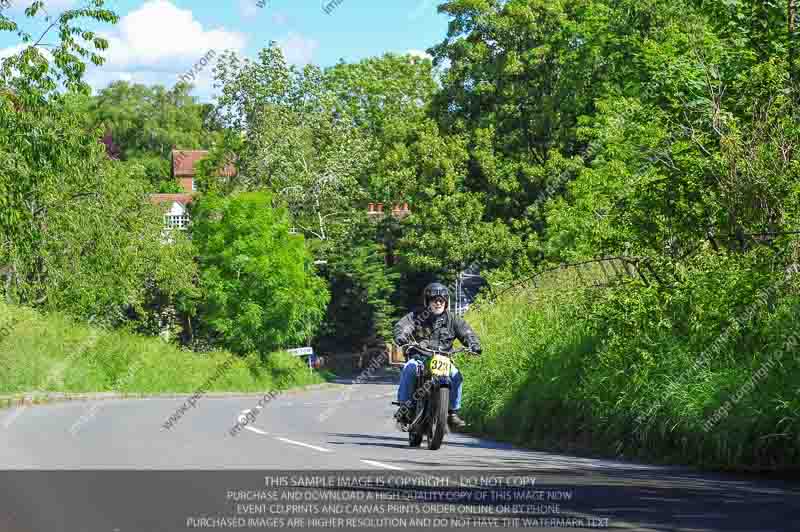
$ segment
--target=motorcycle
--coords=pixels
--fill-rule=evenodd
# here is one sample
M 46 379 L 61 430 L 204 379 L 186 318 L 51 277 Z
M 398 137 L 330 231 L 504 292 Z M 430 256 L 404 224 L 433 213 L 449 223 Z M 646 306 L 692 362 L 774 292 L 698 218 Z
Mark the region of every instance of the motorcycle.
M 428 449 L 433 450 L 439 449 L 448 430 L 447 424 L 450 400 L 451 370 L 451 357 L 456 354 L 465 353 L 475 354 L 465 348 L 448 352 L 428 349 L 417 343 L 412 343 L 405 346 L 406 351 L 413 349 L 418 353 L 417 357 L 424 363 L 419 367 L 412 397 L 416 405 L 413 419 L 409 425 L 398 423 L 400 430 L 408 433 L 409 447 L 419 447 L 426 435 Z M 403 406 L 403 403 L 394 401 L 394 405 Z

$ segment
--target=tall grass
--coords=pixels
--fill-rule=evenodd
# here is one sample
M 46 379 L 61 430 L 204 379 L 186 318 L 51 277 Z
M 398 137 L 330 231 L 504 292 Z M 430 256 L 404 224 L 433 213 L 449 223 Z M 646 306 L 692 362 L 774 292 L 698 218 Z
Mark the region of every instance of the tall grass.
M 0 393 L 15 393 L 36 391 L 59 392 L 94 392 L 111 391 L 133 393 L 150 393 L 167 392 L 190 393 L 205 385 L 212 391 L 256 392 L 322 382 L 318 374 L 312 374 L 300 360 L 285 353 L 273 353 L 264 364 L 256 357 L 236 358 L 228 370 L 213 378 L 219 368 L 234 355 L 226 352 L 216 352 L 201 354 L 183 351 L 158 339 L 142 337 L 123 332 L 77 325 L 66 317 L 56 314 L 43 316 L 30 309 L 10 306 L 0 303 L 0 330 L 8 331 L 0 337 Z
M 465 375 L 464 408 L 477 429 L 518 443 L 558 450 L 584 450 L 610 455 L 738 470 L 796 468 L 800 463 L 800 365 L 796 349 L 785 353 L 786 339 L 800 332 L 800 301 L 796 282 L 782 283 L 783 274 L 759 269 L 758 259 L 704 257 L 683 272 L 685 283 L 668 291 L 635 283 L 612 289 L 580 289 L 586 284 L 570 272 L 555 273 L 537 288 L 531 286 L 467 316 L 486 345 L 484 358 L 460 362 Z M 724 403 L 739 394 L 739 402 L 708 431 L 703 426 Z M 761 379 L 751 380 L 764 363 L 777 354 L 779 362 Z M 762 300 L 758 296 L 773 286 L 781 287 Z

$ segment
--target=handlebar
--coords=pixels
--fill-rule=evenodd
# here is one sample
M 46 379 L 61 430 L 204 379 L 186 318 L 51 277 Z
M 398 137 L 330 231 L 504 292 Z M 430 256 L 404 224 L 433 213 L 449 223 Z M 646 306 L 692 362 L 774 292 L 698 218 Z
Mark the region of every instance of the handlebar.
M 424 347 L 418 343 L 414 342 L 402 346 L 405 352 L 412 348 L 432 355 L 439 354 L 448 356 L 452 356 L 457 354 L 466 353 L 475 356 L 479 356 L 478 353 L 472 352 L 467 348 L 463 348 L 456 350 L 450 351 L 446 351 L 434 350 Z

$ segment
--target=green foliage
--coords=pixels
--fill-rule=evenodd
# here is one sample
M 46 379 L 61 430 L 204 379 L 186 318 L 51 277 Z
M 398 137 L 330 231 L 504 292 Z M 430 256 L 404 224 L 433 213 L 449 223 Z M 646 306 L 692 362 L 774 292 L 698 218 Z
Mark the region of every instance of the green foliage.
M 377 137 L 387 133 L 388 128 L 399 126 L 398 119 L 402 117 L 406 123 L 418 123 L 425 119 L 428 106 L 437 89 L 431 61 L 418 58 L 408 55 L 396 55 L 390 53 L 378 58 L 369 58 L 353 64 L 349 64 L 342 62 L 325 71 L 325 87 L 335 94 L 337 104 L 342 107 L 342 112 L 353 119 L 358 126 L 364 128 Z
M 465 136 L 469 153 L 465 189 L 481 195 L 482 221 L 500 222 L 523 241 L 516 249 L 534 261 L 539 253 L 552 263 L 620 253 L 648 257 L 675 280 L 672 287 L 633 285 L 576 298 L 571 294 L 532 303 L 518 300 L 525 312 L 504 303 L 487 313 L 498 346 L 497 359 L 480 368 L 479 395 L 469 407 L 493 432 L 514 434 L 521 441 L 567 446 L 577 443 L 606 451 L 733 467 L 784 467 L 797 462 L 795 416 L 784 409 L 796 403 L 797 369 L 786 358 L 708 434 L 699 429 L 721 404 L 743 387 L 766 359 L 781 353 L 785 339 L 795 330 L 796 286 L 788 287 L 745 320 L 736 319 L 765 287 L 778 281 L 776 271 L 787 259 L 776 254 L 792 248 L 777 240 L 764 258 L 748 235 L 798 230 L 798 102 L 797 35 L 787 32 L 790 3 L 545 1 L 531 0 L 487 1 L 452 0 L 440 6 L 452 18 L 446 41 L 432 49 L 437 63 L 451 63 L 432 107 L 445 136 Z M 668 390 L 709 348 L 722 345 L 702 369 Z M 427 229 L 414 234 L 430 248 L 443 249 Z M 508 326 L 507 314 L 531 317 Z M 427 268 L 445 260 L 420 260 Z M 493 276 L 504 283 L 508 271 Z M 651 416 L 646 409 L 661 404 Z M 719 252 L 708 242 L 713 235 Z
M 365 238 L 349 247 L 330 254 L 323 272 L 329 280 L 331 287 L 331 300 L 328 306 L 325 324 L 320 334 L 320 343 L 334 350 L 350 349 L 357 350 L 366 341 L 381 338 L 388 342 L 391 337 L 397 310 L 391 302 L 399 274 L 390 270 L 385 262 L 386 247 L 369 240 L 369 234 Z
M 355 127 L 352 120 L 338 112 L 334 93 L 325 90 L 323 75 L 319 69 L 310 65 L 301 71 L 287 65 L 279 47 L 275 43 L 261 51 L 257 62 L 241 60 L 234 54 L 222 55 L 217 71 L 217 77 L 223 88 L 216 113 L 222 123 L 239 130 L 246 126 L 245 133 L 238 140 L 231 134 L 215 157 L 222 158 L 231 152 L 239 170 L 235 178 L 221 180 L 208 177 L 210 172 L 204 170 L 204 189 L 226 191 L 267 189 L 288 206 L 295 224 L 307 235 L 323 241 L 342 242 L 348 226 L 348 217 L 366 199 L 359 179 L 369 157 L 369 140 L 364 133 Z
M 747 41 L 736 40 L 697 11 L 688 10 L 678 19 L 674 13 L 666 12 L 660 33 L 636 46 L 637 63 L 649 73 L 648 80 L 616 87 L 596 102 L 597 114 L 582 119 L 579 134 L 590 146 L 591 164 L 579 171 L 564 197 L 554 197 L 548 206 L 549 255 L 559 258 L 587 257 L 602 252 L 626 252 L 677 259 L 711 233 L 724 235 L 796 229 L 798 163 L 795 158 L 799 139 L 787 61 L 779 56 L 758 59 L 760 52 L 753 51 Z
M 174 245 L 163 244 L 163 218 L 157 209 L 142 201 L 145 193 L 142 181 L 124 177 L 124 166 L 106 174 L 99 201 L 81 202 L 76 209 L 54 210 L 46 220 L 49 238 L 45 237 L 35 253 L 48 281 L 34 288 L 46 301 L 45 309 L 65 311 L 74 316 L 93 318 L 99 322 L 118 325 L 126 320 L 129 312 L 144 316 L 150 312 L 147 306 L 149 302 L 148 284 L 170 301 L 182 296 L 190 297 L 197 292 L 192 283 L 196 272 L 193 259 L 195 250 L 182 234 L 173 235 Z
M 206 120 L 209 111 L 208 104 L 200 104 L 189 93 L 192 87 L 181 82 L 168 90 L 161 86 L 149 87 L 118 80 L 102 90 L 86 104 L 86 120 L 89 127 L 96 127 L 109 134 L 116 145 L 121 148 L 121 160 L 136 162 L 144 166 L 146 175 L 152 186 L 164 188 L 174 184 L 171 173 L 171 149 L 202 149 L 209 148 L 221 138 L 218 132 L 208 130 Z
M 701 255 L 685 270 L 686 284 L 666 296 L 657 289 L 633 284 L 610 290 L 583 290 L 574 274 L 562 273 L 548 283 L 539 280 L 539 288 L 520 291 L 467 317 L 484 342 L 486 354 L 481 360 L 464 360 L 459 366 L 465 375 L 464 400 L 468 415 L 477 421 L 477 428 L 520 443 L 564 450 L 600 451 L 612 455 L 734 469 L 770 469 L 796 466 L 800 454 L 797 410 L 800 369 L 793 349 L 786 351 L 785 342 L 797 332 L 800 294 L 796 275 L 785 282 L 783 269 L 773 270 L 773 257 L 755 252 L 746 258 Z M 708 432 L 702 428 L 724 403 L 736 396 L 741 397 L 729 414 Z M 747 384 L 765 363 L 778 354 L 778 363 L 753 387 Z
M 21 39 L 22 51 L 0 60 L 0 91 L 13 96 L 16 105 L 29 110 L 41 105 L 62 85 L 71 91 L 88 94 L 91 88 L 82 80 L 86 67 L 84 60 L 89 60 L 96 65 L 104 64 L 104 58 L 99 54 L 108 48 L 108 41 L 95 32 L 83 29 L 78 24 L 93 21 L 116 24 L 118 17 L 113 11 L 104 8 L 105 0 L 95 0 L 86 7 L 65 11 L 55 18 L 48 15 L 41 0 L 26 2 L 28 6 L 25 10 L 26 18 L 41 19 L 47 25 L 45 32 L 38 36 L 32 35 L 10 17 L 8 12 L 0 13 L 0 32 L 14 32 Z M 58 34 L 57 44 L 47 44 L 43 42 L 51 31 Z M 43 48 L 48 48 L 47 56 L 42 52 Z
M 406 258 L 416 270 L 457 272 L 475 263 L 492 267 L 498 267 L 510 261 L 521 244 L 500 221 L 483 222 L 484 204 L 482 195 L 466 193 L 454 193 L 449 195 L 435 196 L 417 207 L 405 228 L 400 244 Z
M 290 235 L 286 210 L 272 208 L 273 198 L 266 192 L 241 194 L 225 198 L 211 193 L 200 200 L 193 213 L 192 237 L 199 253 L 203 299 L 199 315 L 211 334 L 217 336 L 228 349 L 243 354 L 255 351 L 265 356 L 279 347 L 292 347 L 311 338 L 322 320 L 329 295 L 322 280 L 315 275 L 311 257 L 306 249 L 302 235 Z
M 91 392 L 114 391 L 124 393 L 192 393 L 207 385 L 209 391 L 262 392 L 271 389 L 280 389 L 321 382 L 297 357 L 277 352 L 271 355 L 266 365 L 250 359 L 240 359 L 226 352 L 194 353 L 183 351 L 158 339 L 149 339 L 122 332 L 81 325 L 59 313 L 43 316 L 32 310 L 0 303 L 0 327 L 14 321 L 13 334 L 0 341 L 0 394 L 37 391 L 58 392 Z M 228 371 L 215 380 L 211 378 L 232 357 L 236 358 Z
M 163 222 L 160 213 L 146 202 L 144 181 L 133 169 L 107 160 L 102 146 L 94 136 L 85 132 L 75 117 L 62 110 L 56 98 L 49 108 L 1 113 L 0 118 L 0 160 L 4 161 L 0 179 L 3 205 L 0 228 L 3 244 L 0 263 L 8 265 L 13 273 L 7 296 L 14 300 L 112 324 L 124 323 L 129 309 L 144 315 L 147 298 L 145 283 L 158 277 L 164 254 L 172 254 L 161 243 Z M 193 263 L 191 249 L 182 246 L 181 267 L 172 269 L 173 277 L 161 275 L 162 281 L 174 285 L 171 295 L 192 290 Z
M 435 112 L 447 132 L 468 135 L 471 158 L 467 181 L 472 190 L 486 192 L 489 218 L 518 219 L 545 187 L 540 167 L 547 162 L 551 151 L 577 149 L 575 131 L 578 117 L 592 112 L 594 99 L 602 92 L 607 81 L 618 74 L 603 67 L 602 63 L 616 43 L 602 41 L 611 26 L 616 26 L 615 13 L 603 7 L 601 2 L 546 2 L 526 0 L 475 2 L 467 0 L 453 0 L 444 3 L 439 9 L 452 17 L 446 40 L 432 49 L 437 65 L 449 60 L 450 66 L 443 78 L 443 88 L 435 97 Z
M 2 212 L 0 216 L 0 262 L 11 270 L 6 296 L 15 301 L 116 325 L 124 323 L 131 311 L 145 316 L 148 297 L 146 284 L 157 280 L 172 287 L 163 291 L 170 297 L 192 292 L 193 264 L 191 247 L 184 246 L 168 249 L 162 245 L 162 215 L 146 202 L 147 187 L 137 169 L 109 161 L 97 137 L 81 128 L 80 117 L 73 116 L 60 97 L 54 97 L 46 106 L 12 111 L 10 100 L 0 98 L 7 112 L 0 113 L 0 158 L 3 162 L 0 177 Z M 167 276 L 163 268 L 164 260 L 180 250 L 180 256 Z

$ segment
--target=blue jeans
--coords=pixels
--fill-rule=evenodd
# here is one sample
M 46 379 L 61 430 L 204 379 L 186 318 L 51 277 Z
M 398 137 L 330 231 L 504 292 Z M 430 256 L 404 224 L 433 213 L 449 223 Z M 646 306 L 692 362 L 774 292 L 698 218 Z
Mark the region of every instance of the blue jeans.
M 403 368 L 401 375 L 400 384 L 398 390 L 398 402 L 404 402 L 412 399 L 418 368 L 423 366 L 421 361 L 414 359 L 410 359 Z M 451 363 L 451 372 L 450 403 L 449 408 L 451 411 L 460 409 L 462 396 L 462 387 L 463 379 L 462 375 L 455 365 Z

